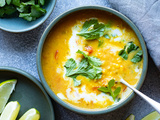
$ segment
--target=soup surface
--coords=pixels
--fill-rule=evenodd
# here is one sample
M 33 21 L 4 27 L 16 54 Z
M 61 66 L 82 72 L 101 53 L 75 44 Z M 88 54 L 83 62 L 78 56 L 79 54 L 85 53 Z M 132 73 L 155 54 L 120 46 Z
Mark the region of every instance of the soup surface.
M 44 76 L 48 84 L 52 90 L 59 98 L 68 103 L 76 107 L 83 109 L 90 109 L 95 110 L 105 108 L 110 106 L 116 104 L 124 99 L 129 95 L 131 91 L 124 85 L 119 82 L 121 78 L 125 80 L 130 84 L 135 86 L 140 78 L 142 70 L 143 65 L 142 52 L 140 44 L 137 37 L 130 27 L 121 19 L 109 13 L 103 11 L 95 10 L 84 10 L 86 11 L 81 11 L 71 14 L 64 18 L 56 24 L 47 37 L 43 48 L 42 55 L 42 68 Z

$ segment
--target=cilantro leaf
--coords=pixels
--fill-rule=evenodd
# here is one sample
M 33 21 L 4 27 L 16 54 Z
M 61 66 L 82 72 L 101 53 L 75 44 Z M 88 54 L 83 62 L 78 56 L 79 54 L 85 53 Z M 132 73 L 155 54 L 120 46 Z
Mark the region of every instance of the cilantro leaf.
M 40 7 L 42 6 L 40 5 L 44 5 L 45 1 L 46 0 L 0 0 L 0 17 L 5 17 L 5 15 L 10 15 L 14 13 L 16 10 L 19 14 L 19 17 L 23 17 L 22 18 L 28 21 L 32 21 L 35 20 L 40 17 L 46 13 L 46 10 Z
M 98 47 L 100 47 L 104 42 L 104 40 L 98 40 L 99 44 L 98 42 Z
M 107 39 L 111 39 L 110 38 L 108 34 L 106 34 L 103 36 Z
M 94 79 L 95 78 L 97 73 L 96 74 L 96 69 L 92 66 L 90 66 L 88 60 L 84 58 L 84 60 L 83 58 L 79 65 L 77 69 L 71 74 L 75 74 L 74 75 L 76 74 L 84 76 L 89 78 L 90 79 Z
M 92 40 L 97 39 L 104 35 L 105 25 L 101 23 L 99 24 L 97 19 L 90 19 L 89 21 L 85 21 L 85 22 L 82 27 L 82 31 L 81 29 L 80 33 L 76 34 L 83 37 L 87 40 Z
M 30 7 L 31 6 L 26 5 L 25 6 L 22 2 L 18 8 L 17 6 L 17 10 L 21 13 L 19 14 L 24 13 L 29 13 Z
M 39 5 L 44 5 L 45 1 L 46 0 L 38 0 Z
M 117 87 L 114 92 L 113 96 L 114 100 L 119 94 L 121 90 L 121 87 Z
M 85 54 L 83 51 L 79 50 L 75 53 L 78 53 L 83 54 L 85 58 L 87 58 L 89 63 L 94 66 L 99 67 L 102 63 L 99 58 L 93 56 L 91 57 Z
M 6 5 L 4 8 L 5 13 L 6 15 L 10 15 L 14 13 L 15 11 L 16 13 L 16 8 L 11 5 Z
M 6 4 L 5 0 L 0 0 L 0 7 L 6 6 L 4 5 Z
M 93 56 L 88 58 L 89 59 L 89 63 L 97 67 L 101 66 L 102 63 L 99 58 Z
M 133 63 L 136 63 L 141 61 L 143 56 L 142 50 L 141 50 L 137 52 L 131 60 Z
M 74 59 L 73 58 L 69 58 L 71 59 L 67 59 L 69 60 L 66 62 L 64 67 L 66 68 L 66 76 L 69 76 L 70 75 L 70 71 L 71 73 L 76 67 L 76 63 Z
M 108 89 L 112 89 L 110 88 L 113 87 L 115 83 L 115 81 L 116 80 L 112 79 L 108 82 Z
M 71 77 L 73 76 L 76 77 L 79 75 L 81 75 L 87 77 L 91 79 L 93 79 L 97 76 L 95 75 L 101 73 L 99 72 L 100 70 L 99 69 L 95 67 L 95 69 L 93 66 L 89 65 L 89 63 L 87 59 L 86 58 L 82 59 L 80 63 L 79 64 L 78 68 L 74 70 L 73 68 L 76 68 L 75 59 L 74 62 L 70 62 L 70 66 L 69 67 L 67 66 L 70 60 L 72 59 L 73 60 L 72 58 L 70 59 L 66 62 L 67 64 L 66 66 L 66 63 L 64 67 L 66 67 L 67 73 L 66 71 L 66 76 Z
M 124 47 L 124 49 L 120 50 L 122 51 L 119 51 L 118 55 L 122 57 L 123 59 L 127 60 L 128 58 L 128 54 L 133 51 L 138 49 L 139 47 L 140 46 L 136 46 L 132 41 L 130 42 L 128 42 Z
M 35 5 L 35 0 L 29 0 L 31 1 L 23 2 L 21 3 L 19 7 L 17 7 L 17 9 L 19 12 L 27 14 L 28 13 L 31 11 L 31 6 L 34 5 Z
M 11 0 L 6 0 L 6 2 L 9 6 L 11 2 Z
M 128 54 L 132 51 L 136 50 L 140 47 L 136 46 L 132 41 L 130 42 L 128 42 L 126 46 L 126 49 Z
M 12 0 L 12 4 L 16 6 L 20 6 L 20 0 Z
M 65 75 L 72 78 L 74 82 L 74 86 L 79 86 L 81 83 L 81 81 L 76 79 L 77 75 L 72 75 L 73 70 L 76 68 L 76 63 L 74 59 L 72 58 L 68 59 L 69 60 L 65 63 L 64 67 L 66 68 L 66 74 Z
M 29 0 L 31 1 L 23 2 L 21 4 L 26 6 L 29 5 L 35 5 L 35 0 Z
M 32 5 L 31 8 L 31 13 L 20 13 L 19 17 L 21 17 L 28 21 L 32 21 L 35 20 L 40 17 L 46 13 L 46 10 L 39 7 L 41 6 L 38 5 Z M 22 6 L 20 10 L 19 8 L 20 12 L 22 9 L 22 11 L 26 9 L 24 8 L 23 10 Z
M 114 85 L 115 84 L 115 80 L 113 79 L 108 82 L 108 86 L 106 87 L 101 87 L 97 89 L 100 91 L 106 93 L 110 93 L 110 94 L 112 97 L 114 101 L 116 98 L 119 94 L 121 90 L 121 87 L 117 87 L 114 91 L 111 89 Z
M 29 21 L 37 20 L 36 19 L 36 17 L 32 17 L 31 14 L 32 13 L 20 13 L 19 17 L 21 17 L 26 20 Z
M 121 50 L 118 54 L 120 56 L 124 59 L 127 60 L 128 59 L 128 55 L 126 51 L 125 50 Z
M 74 86 L 78 86 L 81 85 L 81 80 L 77 80 L 76 78 L 73 78 L 74 82 Z
M 83 52 L 79 50 L 78 49 L 77 53 L 83 54 L 85 58 L 82 59 L 77 68 L 77 65 L 74 59 L 72 58 L 68 59 L 64 66 L 66 68 L 66 72 L 65 76 L 71 77 L 72 78 L 74 82 L 74 86 L 79 86 L 81 83 L 81 81 L 76 79 L 77 76 L 81 75 L 90 79 L 100 79 L 102 75 L 102 68 L 99 66 L 102 64 L 100 60 L 101 59 L 99 59 L 95 57 L 91 57 L 87 55 Z
M 4 7 L 0 8 L 0 17 L 4 17 L 6 15 L 10 15 L 17 11 L 15 7 L 12 5 L 5 5 Z
M 82 29 L 80 33 L 86 32 L 90 27 L 91 26 L 97 24 L 98 24 L 98 20 L 96 19 L 90 19 L 89 21 L 85 21 L 84 25 L 83 23 Z
M 0 8 L 0 17 L 4 17 L 3 16 L 5 13 L 4 8 Z
M 38 5 L 34 5 L 32 6 L 31 7 L 31 16 L 34 17 L 38 18 L 46 13 L 46 10 L 42 8 Z
M 106 93 L 110 92 L 110 90 L 106 87 L 101 87 L 97 89 L 100 91 Z

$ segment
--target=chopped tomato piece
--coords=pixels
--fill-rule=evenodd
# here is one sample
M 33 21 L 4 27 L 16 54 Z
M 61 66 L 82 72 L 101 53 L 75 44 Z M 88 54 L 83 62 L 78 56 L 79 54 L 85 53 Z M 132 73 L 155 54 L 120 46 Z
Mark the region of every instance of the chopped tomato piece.
M 91 46 L 87 46 L 86 48 L 85 46 L 85 51 L 87 51 L 90 55 L 93 51 L 93 50 Z
M 55 54 L 55 58 L 57 61 L 58 57 L 58 52 L 60 51 L 56 50 Z
M 96 86 L 91 88 L 94 90 L 98 90 L 96 89 L 100 88 L 100 86 Z

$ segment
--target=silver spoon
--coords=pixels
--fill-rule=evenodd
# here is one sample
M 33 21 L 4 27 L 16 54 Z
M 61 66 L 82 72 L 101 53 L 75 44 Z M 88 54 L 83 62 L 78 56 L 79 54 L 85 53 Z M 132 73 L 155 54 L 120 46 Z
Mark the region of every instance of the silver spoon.
M 121 77 L 120 82 L 122 83 L 131 89 L 141 97 L 147 102 L 160 114 L 160 103 L 157 102 L 145 95 L 130 85 L 123 79 Z

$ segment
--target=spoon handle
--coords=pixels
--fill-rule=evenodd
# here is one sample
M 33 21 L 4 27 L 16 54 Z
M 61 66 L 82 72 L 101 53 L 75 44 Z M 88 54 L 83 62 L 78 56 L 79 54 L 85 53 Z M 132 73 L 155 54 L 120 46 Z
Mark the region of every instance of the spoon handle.
M 141 97 L 147 102 L 160 114 L 160 103 L 159 103 L 145 95 L 130 85 L 124 80 L 122 81 L 120 81 L 131 89 Z

